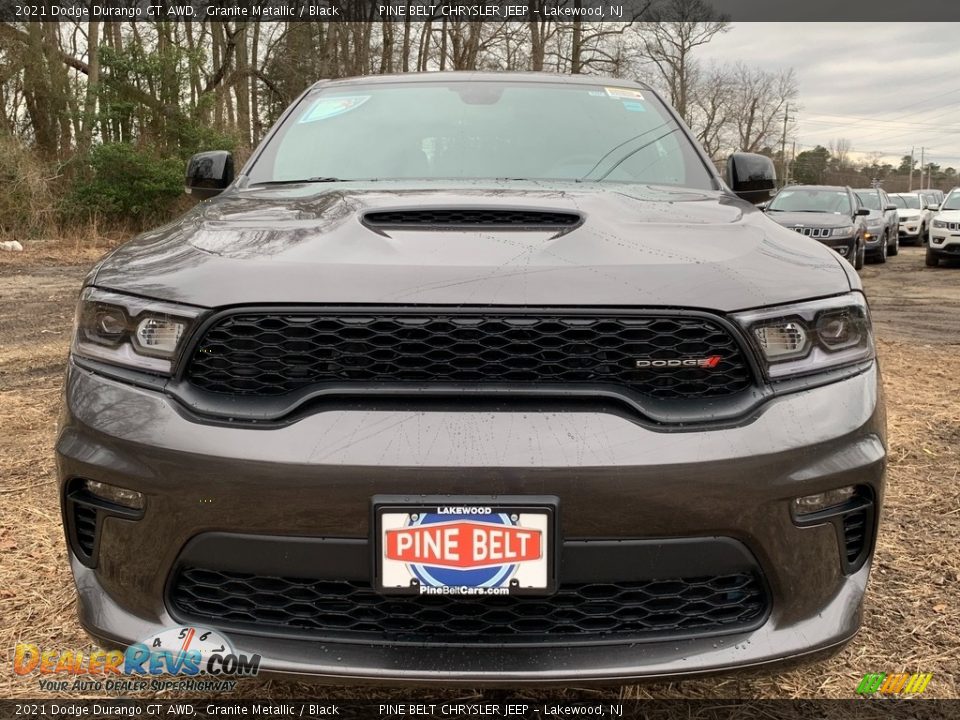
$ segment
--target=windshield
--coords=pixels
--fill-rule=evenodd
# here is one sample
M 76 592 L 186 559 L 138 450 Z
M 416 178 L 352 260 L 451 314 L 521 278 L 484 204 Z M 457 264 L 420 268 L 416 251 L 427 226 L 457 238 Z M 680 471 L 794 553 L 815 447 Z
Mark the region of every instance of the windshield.
M 713 189 L 713 180 L 691 144 L 667 110 L 650 92 L 635 88 L 576 84 L 488 81 L 463 82 L 412 82 L 338 86 L 308 93 L 280 127 L 249 172 L 250 183 L 308 181 L 319 182 L 410 179 L 549 179 L 640 183 Z
M 915 195 L 890 195 L 891 199 L 898 208 L 909 209 L 920 209 L 920 204 L 919 197 Z
M 873 210 L 881 210 L 880 198 L 877 192 L 867 192 L 856 192 L 857 196 L 864 207 Z
M 960 192 L 951 192 L 945 199 L 940 208 L 942 210 L 960 210 Z
M 767 210 L 790 212 L 817 212 L 850 215 L 852 211 L 850 204 L 850 199 L 846 191 L 834 189 L 807 189 L 783 189 L 771 202 Z

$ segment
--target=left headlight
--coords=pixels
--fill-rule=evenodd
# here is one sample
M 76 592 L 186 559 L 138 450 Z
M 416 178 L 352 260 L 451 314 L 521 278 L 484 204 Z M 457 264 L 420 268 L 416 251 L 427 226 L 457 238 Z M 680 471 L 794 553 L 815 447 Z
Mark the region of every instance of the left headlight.
M 832 237 L 847 237 L 853 235 L 855 229 L 853 225 L 835 228 L 832 231 Z
M 875 357 L 875 348 L 869 312 L 863 295 L 857 292 L 838 297 L 740 313 L 733 317 L 743 327 L 766 364 L 766 373 L 771 380 L 781 380 L 792 376 L 807 375 L 871 360 Z
M 173 361 L 201 309 L 193 307 L 150 300 L 88 287 L 82 292 L 75 317 L 74 337 L 71 352 L 76 356 L 161 374 L 170 374 Z

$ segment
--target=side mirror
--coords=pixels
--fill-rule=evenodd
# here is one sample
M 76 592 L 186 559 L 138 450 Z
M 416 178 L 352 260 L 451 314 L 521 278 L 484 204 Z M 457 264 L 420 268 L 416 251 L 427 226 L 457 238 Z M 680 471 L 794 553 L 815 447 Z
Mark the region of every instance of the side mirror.
M 776 173 L 774 165 L 771 159 L 762 155 L 750 153 L 734 153 L 727 160 L 727 182 L 735 194 L 741 198 L 755 204 L 763 202 L 768 200 L 776 187 Z
M 758 209 L 759 209 L 765 212 L 769 205 L 769 201 L 765 201 L 757 204 Z
M 938 212 L 940 209 L 940 205 L 938 204 L 932 204 L 928 206 L 928 209 L 934 212 Z
M 887 205 L 884 207 L 884 211 L 895 211 L 898 209 L 896 205 Z
M 212 151 L 194 154 L 188 163 L 185 180 L 185 191 L 201 199 L 210 198 L 220 193 L 232 183 L 234 178 L 234 165 L 232 154 L 226 151 Z
M 870 209 L 861 207 L 856 210 L 855 215 L 856 216 L 868 216 L 870 213 Z

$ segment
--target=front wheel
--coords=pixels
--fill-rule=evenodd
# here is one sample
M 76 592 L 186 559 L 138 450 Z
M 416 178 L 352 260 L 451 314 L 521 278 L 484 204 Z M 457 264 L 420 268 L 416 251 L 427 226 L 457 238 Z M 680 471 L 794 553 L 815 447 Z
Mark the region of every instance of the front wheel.
M 866 244 L 862 243 L 855 246 L 855 253 L 854 268 L 859 271 L 863 268 L 865 260 L 865 245 Z
M 934 252 L 928 247 L 925 258 L 925 265 L 928 267 L 937 267 L 939 263 L 939 258 L 938 254 Z
M 894 236 L 893 246 L 889 248 L 889 256 L 897 256 L 899 252 L 899 230 Z
M 882 264 L 887 262 L 887 256 L 889 252 L 889 238 L 886 234 L 882 239 L 877 259 L 878 264 Z

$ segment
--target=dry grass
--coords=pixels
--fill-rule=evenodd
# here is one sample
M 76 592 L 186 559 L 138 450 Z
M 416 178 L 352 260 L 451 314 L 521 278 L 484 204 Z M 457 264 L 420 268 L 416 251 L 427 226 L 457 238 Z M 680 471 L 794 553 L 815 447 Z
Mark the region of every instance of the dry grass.
M 889 410 L 890 441 L 888 490 L 875 563 L 868 594 L 863 630 L 855 641 L 835 657 L 820 664 L 774 674 L 732 674 L 714 678 L 580 692 L 572 688 L 564 692 L 570 696 L 621 698 L 849 698 L 864 672 L 923 671 L 935 674 L 925 696 L 959 698 L 957 656 L 960 645 L 960 551 L 960 381 L 954 361 L 955 349 L 947 345 L 911 346 L 890 339 L 879 342 Z M 54 481 L 52 448 L 59 397 L 59 367 L 66 350 L 67 334 L 54 334 L 29 348 L 6 343 L 0 326 L 0 552 L 0 645 L 3 649 L 0 698 L 38 696 L 36 677 L 20 678 L 8 671 L 16 642 L 27 641 L 51 648 L 80 649 L 90 644 L 76 621 L 74 595 L 66 558 Z M 294 682 L 260 680 L 241 684 L 236 696 L 276 698 L 327 695 L 343 699 L 388 694 L 367 688 L 319 688 Z M 53 305 L 68 301 L 66 290 L 63 295 L 49 298 Z M 397 698 L 410 693 L 395 691 Z

